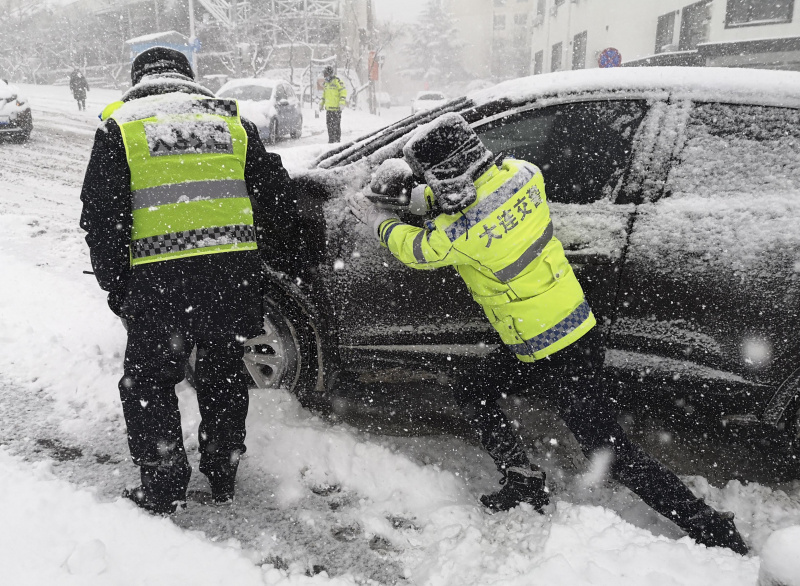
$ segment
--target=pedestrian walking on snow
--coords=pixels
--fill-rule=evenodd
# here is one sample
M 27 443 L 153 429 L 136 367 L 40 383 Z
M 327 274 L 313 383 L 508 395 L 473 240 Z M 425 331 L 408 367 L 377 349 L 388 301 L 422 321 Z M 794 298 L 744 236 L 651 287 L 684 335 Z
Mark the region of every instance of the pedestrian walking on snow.
M 70 75 L 70 89 L 73 95 L 73 97 L 77 102 L 79 110 L 85 111 L 86 107 L 86 101 L 87 93 L 89 90 L 89 86 L 88 81 L 80 70 L 74 69 Z
M 401 222 L 397 216 L 362 196 L 350 197 L 350 210 L 372 230 L 383 246 L 408 267 L 427 270 L 453 265 L 505 344 L 465 375 L 455 393 L 456 402 L 502 474 L 501 491 L 480 498 L 489 511 L 504 511 L 526 502 L 539 512 L 550 502 L 544 472 L 531 462 L 511 424 L 496 402 L 505 394 L 528 389 L 547 395 L 589 459 L 604 452 L 611 456 L 610 471 L 613 477 L 641 497 L 647 504 L 686 531 L 699 544 L 727 547 L 742 555 L 748 551 L 729 514 L 718 512 L 693 495 L 677 476 L 630 441 L 618 423 L 601 378 L 605 347 L 596 320 L 560 243 L 553 233 L 542 172 L 529 162 L 511 159 L 496 161 L 461 115 L 446 114 L 418 130 L 404 146 L 405 170 L 394 160 L 386 161 L 377 171 L 372 184 L 372 201 L 401 203 L 434 216 L 421 228 Z
M 347 91 L 342 81 L 334 74 L 334 70 L 332 66 L 326 66 L 323 71 L 324 82 L 323 93 L 319 108 L 326 111 L 326 119 L 329 143 L 333 143 L 341 141 L 341 126 L 342 110 L 346 104 Z
M 95 140 L 81 195 L 83 208 L 80 225 L 85 230 L 94 272 L 112 310 L 126 322 L 128 340 L 119 389 L 132 460 L 140 469 L 141 485 L 123 495 L 152 513 L 169 514 L 185 499 L 191 472 L 184 445 L 175 385 L 183 379 L 189 354 L 196 348 L 195 383 L 201 418 L 198 433 L 200 458 L 199 469 L 208 479 L 214 503 L 227 503 L 233 499 L 239 458 L 245 451 L 245 420 L 248 409 L 248 380 L 243 373 L 244 341 L 262 332 L 262 254 L 275 267 L 289 271 L 297 241 L 295 229 L 296 207 L 289 178 L 278 155 L 266 152 L 254 124 L 240 116 L 237 101 L 215 98 L 213 93 L 195 82 L 193 71 L 182 52 L 156 46 L 135 57 L 131 72 L 133 86 L 121 99 L 105 108 Z

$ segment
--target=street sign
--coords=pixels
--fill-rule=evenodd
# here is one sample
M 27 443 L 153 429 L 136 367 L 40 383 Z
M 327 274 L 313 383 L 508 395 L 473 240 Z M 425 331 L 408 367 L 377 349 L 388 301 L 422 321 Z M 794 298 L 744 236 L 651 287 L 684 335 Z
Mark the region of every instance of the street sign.
M 600 52 L 598 59 L 598 64 L 600 68 L 604 68 L 619 67 L 622 63 L 622 58 L 620 52 L 616 49 L 612 47 L 609 47 Z

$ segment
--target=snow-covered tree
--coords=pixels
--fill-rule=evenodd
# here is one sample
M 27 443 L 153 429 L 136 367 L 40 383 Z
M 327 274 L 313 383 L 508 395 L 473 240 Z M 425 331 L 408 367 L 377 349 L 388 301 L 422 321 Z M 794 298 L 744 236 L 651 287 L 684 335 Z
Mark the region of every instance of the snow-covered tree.
M 409 58 L 409 67 L 404 70 L 404 74 L 441 86 L 456 81 L 464 80 L 469 76 L 461 64 L 460 55 L 462 46 L 457 40 L 457 29 L 456 22 L 452 15 L 445 11 L 440 0 L 429 0 L 419 17 L 409 32 L 410 41 L 406 46 L 406 51 Z

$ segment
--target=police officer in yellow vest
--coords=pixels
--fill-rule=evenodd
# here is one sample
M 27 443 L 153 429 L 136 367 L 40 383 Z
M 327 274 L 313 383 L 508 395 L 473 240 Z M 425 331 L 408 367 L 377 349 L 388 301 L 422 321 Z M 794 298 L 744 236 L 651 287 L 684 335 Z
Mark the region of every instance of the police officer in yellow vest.
M 183 379 L 188 356 L 196 348 L 195 383 L 201 418 L 198 434 L 201 472 L 208 478 L 214 503 L 231 502 L 239 457 L 245 450 L 245 419 L 248 409 L 248 384 L 242 372 L 243 341 L 261 332 L 261 253 L 281 270 L 291 270 L 293 249 L 297 242 L 294 226 L 296 211 L 288 176 L 278 155 L 266 153 L 254 124 L 240 117 L 236 101 L 215 98 L 212 92 L 194 82 L 192 69 L 182 52 L 155 46 L 136 57 L 132 65 L 132 89 L 104 110 L 83 185 L 81 227 L 85 230 L 94 272 L 101 288 L 109 293 L 109 307 L 127 322 L 128 340 L 119 388 L 132 460 L 140 468 L 141 484 L 124 495 L 153 514 L 171 514 L 185 498 L 191 470 L 184 447 L 175 385 Z
M 326 110 L 326 120 L 329 139 L 329 144 L 341 141 L 341 124 L 342 110 L 346 104 L 347 91 L 342 81 L 334 74 L 334 70 L 332 66 L 326 66 L 323 71 L 324 82 L 322 98 L 320 102 L 320 110 Z
M 589 458 L 602 450 L 612 454 L 611 475 L 702 544 L 727 547 L 743 555 L 748 551 L 729 514 L 720 514 L 693 495 L 678 477 L 631 442 L 617 422 L 602 385 L 603 344 L 595 318 L 559 241 L 554 235 L 541 170 L 526 161 L 506 159 L 498 165 L 463 118 L 456 114 L 446 114 L 417 131 L 403 148 L 407 171 L 391 159 L 378 168 L 372 184 L 372 202 L 397 202 L 404 197 L 410 208 L 438 213 L 422 229 L 402 222 L 392 213 L 360 196 L 350 197 L 350 210 L 373 230 L 383 246 L 408 267 L 427 270 L 453 265 L 505 344 L 466 376 L 455 394 L 457 402 L 503 476 L 503 489 L 480 498 L 489 511 L 504 511 L 525 502 L 540 512 L 550 502 L 544 472 L 530 462 L 509 420 L 496 403 L 503 394 L 530 388 L 547 395 Z M 425 182 L 415 187 L 415 178 Z

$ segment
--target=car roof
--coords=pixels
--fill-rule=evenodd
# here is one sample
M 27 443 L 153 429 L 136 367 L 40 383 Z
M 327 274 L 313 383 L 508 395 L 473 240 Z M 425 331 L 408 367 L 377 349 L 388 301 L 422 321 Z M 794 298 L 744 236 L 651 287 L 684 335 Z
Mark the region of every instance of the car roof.
M 328 151 L 316 159 L 313 165 L 324 169 L 348 164 L 389 144 L 420 126 L 447 112 L 458 112 L 470 123 L 495 116 L 504 116 L 508 111 L 534 102 L 540 105 L 580 96 L 596 99 L 642 98 L 665 99 L 668 95 L 673 99 L 687 99 L 800 108 L 800 72 L 732 68 L 684 67 L 633 67 L 621 68 L 578 70 L 537 75 L 511 80 L 453 99 L 436 108 L 412 115 L 386 127 Z
M 420 91 L 416 94 L 417 98 L 428 95 L 433 95 L 440 96 L 444 97 L 444 93 L 439 91 L 427 90 L 423 90 L 425 91 Z
M 280 84 L 287 84 L 289 83 L 282 80 L 266 78 L 238 78 L 227 81 L 218 91 L 234 87 L 249 86 L 256 86 L 273 88 Z

